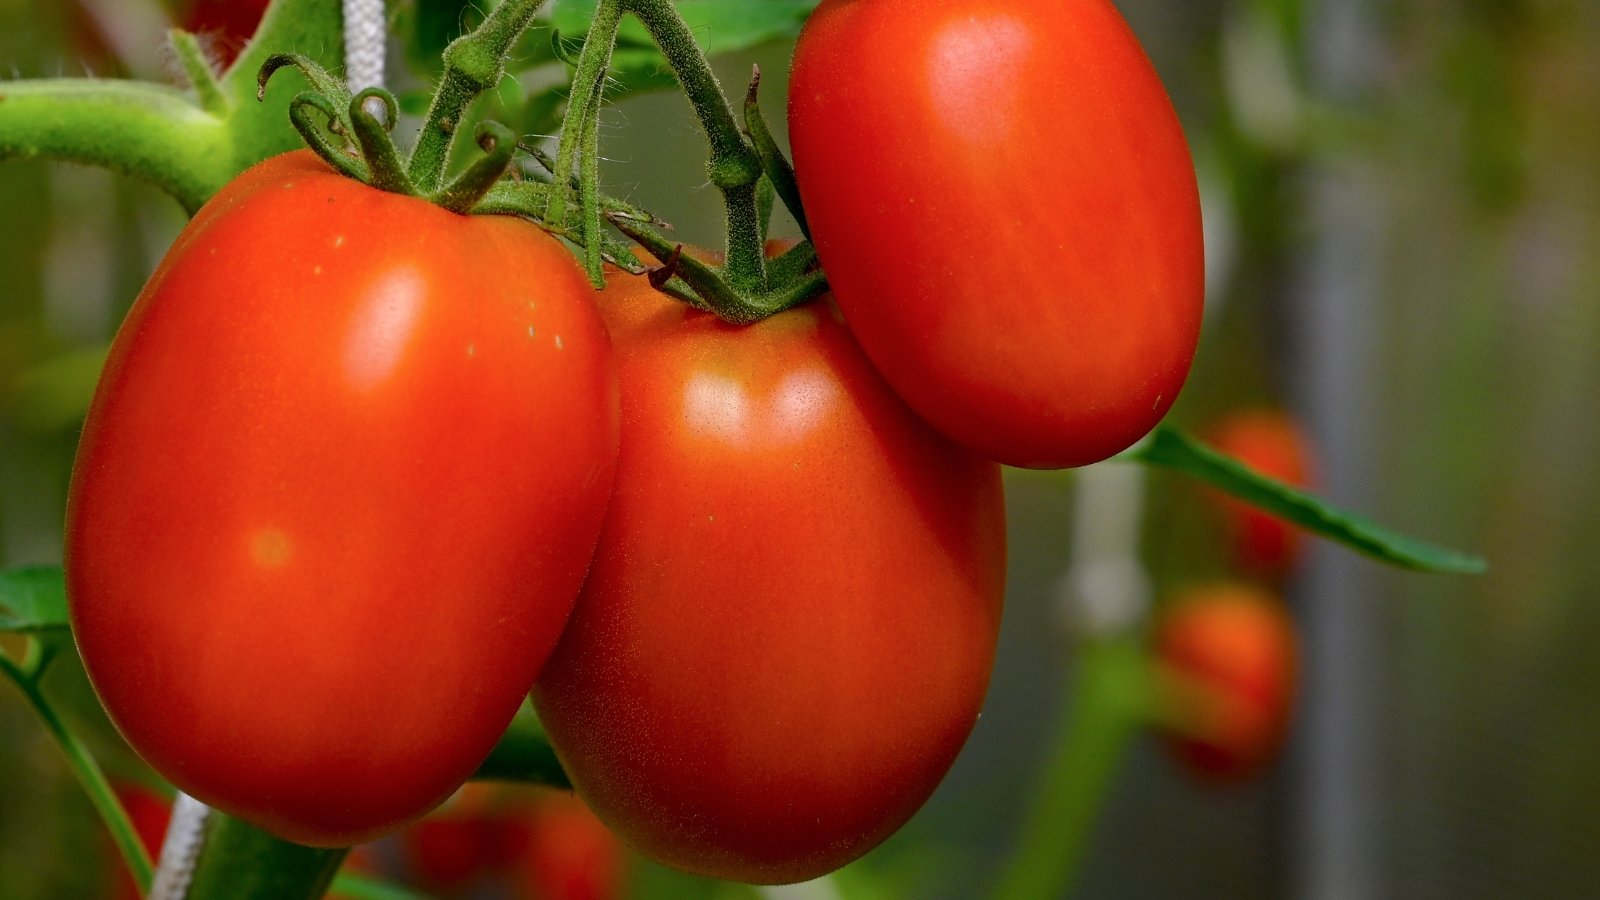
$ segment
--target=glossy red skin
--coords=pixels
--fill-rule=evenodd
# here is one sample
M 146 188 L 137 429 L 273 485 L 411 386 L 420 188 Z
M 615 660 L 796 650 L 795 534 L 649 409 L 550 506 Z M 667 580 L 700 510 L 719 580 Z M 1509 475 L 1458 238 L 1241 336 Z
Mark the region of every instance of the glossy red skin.
M 785 883 L 816 877 L 858 857 L 892 833 L 922 805 L 949 767 L 977 719 L 989 676 L 1000 618 L 1005 560 L 1003 503 L 998 468 L 949 443 L 916 418 L 876 375 L 830 304 L 812 304 L 739 329 L 655 294 L 640 280 L 615 275 L 601 302 L 619 359 L 623 423 L 616 489 L 590 575 L 571 621 L 533 693 L 535 705 L 578 792 L 605 823 L 647 857 L 690 872 L 746 882 Z
M 1281 746 L 1288 724 L 1295 689 L 1297 658 L 1295 629 L 1280 599 L 1259 589 L 1230 583 L 1193 590 L 1165 606 L 1158 620 L 1155 641 L 1156 655 L 1169 674 L 1177 676 L 1170 701 L 1184 705 L 1173 714 L 1187 723 L 1187 727 L 1168 734 L 1168 742 L 1184 765 L 1201 777 L 1219 781 L 1237 781 L 1251 777 L 1269 766 Z
M 1207 441 L 1216 449 L 1239 460 L 1260 473 L 1303 489 L 1313 482 L 1311 451 L 1301 427 L 1284 412 L 1272 409 L 1248 409 L 1228 415 L 1205 432 Z M 1220 492 L 1209 493 L 1224 521 L 1235 562 L 1244 572 L 1274 581 L 1287 577 L 1300 557 L 1304 534 L 1299 528 L 1254 506 Z
M 1192 162 L 1175 112 L 1140 45 L 1108 0 L 981 0 L 942 4 L 921 0 L 825 0 L 808 21 L 795 51 L 789 101 L 790 138 L 810 231 L 840 307 L 872 361 L 909 405 L 950 438 L 1004 464 L 1054 469 L 1096 462 L 1129 446 L 1165 415 L 1187 376 L 1198 338 L 1203 300 L 1203 252 L 1198 196 Z
M 69 500 L 65 567 L 73 628 L 89 677 L 116 726 L 147 761 L 182 791 L 296 842 L 331 846 L 356 844 L 417 818 L 453 791 L 487 754 L 529 689 L 572 607 L 604 514 L 617 442 L 615 371 L 592 291 L 562 246 L 529 223 L 502 217 L 464 217 L 340 177 L 307 152 L 270 159 L 240 176 L 199 212 L 153 275 L 118 334 L 82 434 Z

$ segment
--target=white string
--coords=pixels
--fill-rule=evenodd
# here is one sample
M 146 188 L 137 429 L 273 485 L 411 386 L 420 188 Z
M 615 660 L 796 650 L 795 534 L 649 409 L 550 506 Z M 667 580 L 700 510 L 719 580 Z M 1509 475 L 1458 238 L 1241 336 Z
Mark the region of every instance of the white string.
M 181 792 L 177 794 L 148 900 L 181 900 L 187 895 L 200 850 L 205 826 L 211 812 L 208 806 Z
M 382 87 L 384 82 L 386 29 L 384 0 L 343 0 L 343 6 L 346 80 L 353 94 L 370 87 Z

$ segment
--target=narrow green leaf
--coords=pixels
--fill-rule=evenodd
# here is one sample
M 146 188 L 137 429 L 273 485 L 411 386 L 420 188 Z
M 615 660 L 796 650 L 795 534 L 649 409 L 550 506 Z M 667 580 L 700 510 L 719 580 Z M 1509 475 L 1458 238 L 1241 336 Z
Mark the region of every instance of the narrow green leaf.
M 30 566 L 0 570 L 0 631 L 15 632 L 37 632 L 68 627 L 68 615 L 63 570 L 58 566 Z
M 1175 428 L 1159 427 L 1149 438 L 1117 459 L 1165 467 L 1198 478 L 1250 504 L 1391 565 L 1428 572 L 1458 574 L 1480 574 L 1488 569 L 1484 559 L 1433 545 L 1390 530 L 1358 515 L 1335 508 L 1280 481 L 1265 477 L 1236 460 L 1211 449 Z

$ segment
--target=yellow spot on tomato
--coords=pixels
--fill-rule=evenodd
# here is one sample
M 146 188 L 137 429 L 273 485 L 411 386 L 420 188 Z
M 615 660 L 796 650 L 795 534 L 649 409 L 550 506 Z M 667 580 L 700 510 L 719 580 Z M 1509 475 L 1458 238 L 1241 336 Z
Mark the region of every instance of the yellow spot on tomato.
M 250 540 L 250 551 L 253 561 L 262 568 L 273 569 L 280 568 L 287 564 L 292 555 L 292 545 L 287 534 L 280 529 L 272 528 L 264 528 L 255 532 Z

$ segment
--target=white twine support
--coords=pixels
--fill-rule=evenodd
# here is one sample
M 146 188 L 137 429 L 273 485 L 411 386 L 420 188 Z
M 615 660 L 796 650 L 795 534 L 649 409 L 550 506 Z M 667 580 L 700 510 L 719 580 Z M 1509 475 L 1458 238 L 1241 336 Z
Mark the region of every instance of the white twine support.
M 1139 558 L 1141 522 L 1143 515 L 1145 474 L 1141 466 L 1122 463 L 1104 463 L 1079 470 L 1076 483 L 1073 535 L 1069 555 L 1069 568 L 1060 585 L 1060 611 L 1068 627 L 1085 636 L 1112 636 L 1135 628 L 1150 609 L 1151 582 Z
M 184 793 L 177 793 L 174 805 L 148 900 L 182 900 L 187 895 L 202 844 L 202 837 L 212 809 Z
M 343 7 L 346 79 L 353 94 L 367 88 L 383 86 L 385 71 L 386 31 L 385 9 L 383 0 L 343 0 Z

